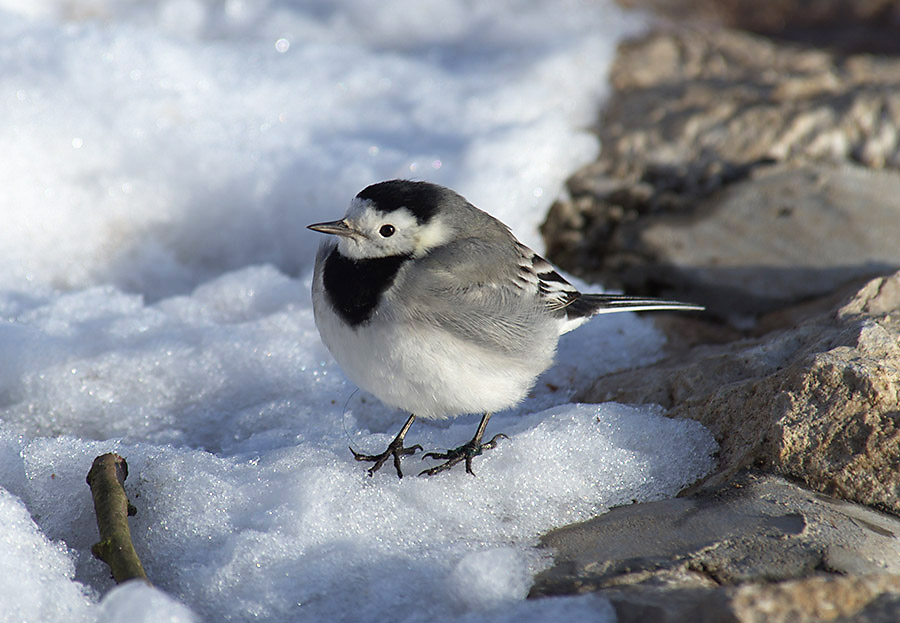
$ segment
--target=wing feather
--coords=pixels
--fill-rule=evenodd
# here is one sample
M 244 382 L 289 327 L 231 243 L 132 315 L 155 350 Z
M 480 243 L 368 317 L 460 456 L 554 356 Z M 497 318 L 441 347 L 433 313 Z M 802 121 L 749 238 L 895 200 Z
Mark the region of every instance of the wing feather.
M 415 271 L 406 271 L 395 293 L 405 302 L 405 308 L 415 321 L 435 324 L 457 336 L 499 352 L 526 356 L 534 347 L 534 341 L 555 340 L 559 333 L 555 320 L 566 317 L 561 307 L 549 314 L 547 303 L 538 292 L 539 280 L 521 268 L 521 254 L 513 243 L 499 244 L 491 240 L 470 238 L 456 241 L 434 250 L 428 256 L 418 259 Z

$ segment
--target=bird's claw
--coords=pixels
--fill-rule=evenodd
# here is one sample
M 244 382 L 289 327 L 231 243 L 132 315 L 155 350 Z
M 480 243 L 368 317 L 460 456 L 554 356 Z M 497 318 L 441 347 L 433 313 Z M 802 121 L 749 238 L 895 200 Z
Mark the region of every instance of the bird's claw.
M 393 457 L 393 461 L 398 477 L 402 479 L 403 475 L 401 469 L 401 456 L 410 455 L 423 450 L 422 446 L 418 444 L 408 447 L 404 447 L 401 440 L 395 439 L 387 448 L 383 453 L 375 455 L 368 455 L 357 452 L 351 447 L 349 448 L 354 457 L 357 461 L 367 461 L 375 463 L 367 470 L 370 477 L 373 476 L 384 464 L 389 458 Z
M 475 475 L 472 469 L 472 459 L 476 456 L 482 454 L 485 449 L 491 449 L 495 447 L 499 439 L 509 439 L 505 434 L 497 433 L 490 441 L 483 443 L 474 439 L 456 448 L 443 453 L 435 452 L 430 452 L 423 454 L 422 459 L 431 458 L 445 461 L 446 462 L 421 472 L 420 471 L 419 476 L 430 476 L 448 470 L 460 462 L 465 461 L 465 468 L 466 472 L 474 476 Z

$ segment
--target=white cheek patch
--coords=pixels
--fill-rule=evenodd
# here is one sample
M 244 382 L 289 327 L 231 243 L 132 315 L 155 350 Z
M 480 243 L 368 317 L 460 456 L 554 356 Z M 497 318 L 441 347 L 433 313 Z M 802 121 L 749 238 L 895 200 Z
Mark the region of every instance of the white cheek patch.
M 433 249 L 447 243 L 450 239 L 451 233 L 449 228 L 445 226 L 443 222 L 436 218 L 428 224 L 420 228 L 415 243 L 414 257 L 421 257 Z

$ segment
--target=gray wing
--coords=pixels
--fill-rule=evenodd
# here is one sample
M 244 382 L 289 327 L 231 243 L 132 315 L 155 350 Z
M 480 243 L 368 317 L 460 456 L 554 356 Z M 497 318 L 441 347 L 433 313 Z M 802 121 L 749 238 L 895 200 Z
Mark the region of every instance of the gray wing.
M 488 235 L 458 240 L 434 250 L 405 272 L 395 294 L 404 302 L 404 309 L 414 322 L 431 323 L 457 336 L 495 351 L 516 355 L 526 355 L 534 350 L 537 342 L 557 339 L 559 322 L 565 315 L 565 311 L 540 293 L 530 258 L 511 234 L 504 229 Z

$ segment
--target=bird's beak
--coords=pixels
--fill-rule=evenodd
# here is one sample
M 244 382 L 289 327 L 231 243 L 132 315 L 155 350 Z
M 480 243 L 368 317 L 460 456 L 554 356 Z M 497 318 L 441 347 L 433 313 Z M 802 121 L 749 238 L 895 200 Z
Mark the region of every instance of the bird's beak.
M 355 232 L 348 225 L 344 219 L 340 220 L 313 224 L 307 226 L 308 229 L 322 233 L 331 234 L 348 237 L 352 236 Z

